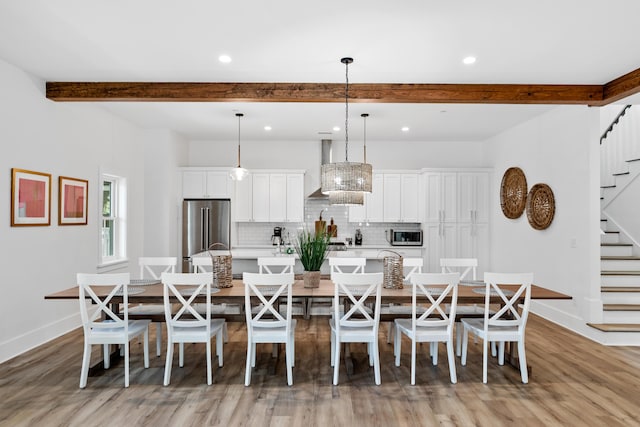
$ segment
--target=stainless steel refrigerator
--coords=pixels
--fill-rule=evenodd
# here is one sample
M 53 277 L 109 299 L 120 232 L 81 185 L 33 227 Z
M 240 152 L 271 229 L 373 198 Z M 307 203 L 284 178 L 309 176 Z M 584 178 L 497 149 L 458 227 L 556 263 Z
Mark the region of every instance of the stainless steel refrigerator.
M 182 230 L 182 272 L 193 272 L 193 268 L 191 262 L 191 257 L 196 254 L 207 250 L 211 244 L 220 243 L 230 249 L 230 231 L 231 227 L 230 216 L 230 200 L 226 199 L 186 199 L 183 201 L 182 216 L 183 221 Z M 225 249 L 221 245 L 215 249 Z

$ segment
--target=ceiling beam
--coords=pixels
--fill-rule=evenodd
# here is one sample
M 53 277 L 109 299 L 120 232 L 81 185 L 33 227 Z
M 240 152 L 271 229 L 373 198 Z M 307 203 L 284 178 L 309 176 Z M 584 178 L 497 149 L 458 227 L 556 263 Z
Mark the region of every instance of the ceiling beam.
M 175 82 L 46 82 L 46 98 L 57 101 L 103 102 L 107 101 L 132 102 L 138 101 L 147 102 L 344 102 L 344 85 L 331 83 L 213 83 Z M 349 101 L 354 102 L 397 103 L 462 103 L 485 104 L 560 104 L 601 105 L 604 101 L 602 85 L 544 85 L 522 84 L 350 84 L 349 89 Z M 625 80 L 625 86 L 633 83 Z
M 636 69 L 607 83 L 603 86 L 603 99 L 608 103 L 614 102 L 636 93 L 640 92 L 640 69 Z

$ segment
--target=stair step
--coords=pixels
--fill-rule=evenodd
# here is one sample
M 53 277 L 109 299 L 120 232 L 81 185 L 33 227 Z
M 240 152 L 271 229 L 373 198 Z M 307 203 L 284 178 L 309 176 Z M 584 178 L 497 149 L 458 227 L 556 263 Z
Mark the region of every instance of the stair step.
M 601 260 L 640 260 L 640 257 L 636 256 L 601 256 Z
M 611 175 L 615 176 L 620 176 L 627 175 L 631 174 L 627 171 L 628 172 L 624 172 L 614 173 Z
M 640 271 L 601 271 L 601 276 L 640 276 Z
M 632 162 L 640 161 L 640 158 L 637 158 L 633 159 L 627 160 L 625 161 L 629 163 Z
M 614 188 L 617 186 L 615 185 L 607 185 L 599 187 L 602 189 L 609 188 Z
M 631 324 L 627 323 L 615 324 L 605 324 L 587 323 L 587 325 L 594 328 L 604 332 L 640 332 L 640 324 Z
M 636 304 L 604 304 L 603 306 L 603 310 L 606 311 L 640 311 L 640 305 Z
M 617 231 L 605 231 L 607 230 L 603 231 L 606 234 L 618 234 L 621 232 Z
M 640 293 L 640 286 L 627 286 L 629 287 L 621 286 L 602 286 L 601 288 L 601 292 L 610 292 L 614 293 L 623 292 L 636 292 Z
M 634 245 L 627 243 L 601 243 L 601 246 L 610 247 L 631 247 Z

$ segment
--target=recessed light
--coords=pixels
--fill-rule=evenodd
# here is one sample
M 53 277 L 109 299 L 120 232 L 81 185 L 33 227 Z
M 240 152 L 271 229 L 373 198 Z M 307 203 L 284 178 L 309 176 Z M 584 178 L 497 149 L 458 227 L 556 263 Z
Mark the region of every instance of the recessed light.
M 401 128 L 401 131 L 403 132 L 407 132 L 411 129 L 409 127 L 405 126 Z
M 271 131 L 272 129 L 272 127 L 267 125 L 265 127 L 264 125 L 264 130 L 267 131 Z
M 464 64 L 469 65 L 474 64 L 476 61 L 476 57 L 472 56 L 468 56 L 464 58 L 463 61 Z
M 220 55 L 218 59 L 219 59 L 220 62 L 225 63 L 230 63 L 232 60 L 230 56 L 226 55 Z
M 334 126 L 333 129 L 333 131 L 340 131 L 340 127 L 336 126 Z

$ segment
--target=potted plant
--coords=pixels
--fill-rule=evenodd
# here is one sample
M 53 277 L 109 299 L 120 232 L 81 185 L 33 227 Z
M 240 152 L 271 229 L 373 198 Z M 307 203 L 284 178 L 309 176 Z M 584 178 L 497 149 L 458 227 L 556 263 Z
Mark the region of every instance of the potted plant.
M 319 287 L 321 265 L 327 256 L 330 237 L 326 232 L 321 232 L 313 234 L 307 230 L 304 230 L 298 234 L 294 244 L 295 249 L 304 268 L 304 286 L 310 288 Z

